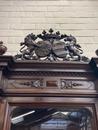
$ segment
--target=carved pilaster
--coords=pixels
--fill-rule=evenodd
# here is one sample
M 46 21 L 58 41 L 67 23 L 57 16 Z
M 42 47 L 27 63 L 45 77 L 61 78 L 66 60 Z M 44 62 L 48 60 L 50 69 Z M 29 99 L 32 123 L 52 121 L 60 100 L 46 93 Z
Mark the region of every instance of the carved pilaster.
M 1 56 L 0 54 L 0 95 L 2 96 L 4 88 L 4 83 L 5 77 L 4 77 L 6 72 L 6 68 L 9 67 L 10 62 L 12 61 L 12 57 L 8 56 Z

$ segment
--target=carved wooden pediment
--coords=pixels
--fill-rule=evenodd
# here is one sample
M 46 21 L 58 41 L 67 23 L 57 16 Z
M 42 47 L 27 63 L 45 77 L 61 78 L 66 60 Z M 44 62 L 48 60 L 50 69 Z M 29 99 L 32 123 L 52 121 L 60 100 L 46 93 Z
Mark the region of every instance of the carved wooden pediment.
M 24 42 L 20 43 L 20 46 L 22 46 L 20 50 L 20 54 L 17 54 L 15 57 L 15 59 L 20 60 L 36 60 L 53 61 L 88 61 L 90 60 L 86 57 L 81 54 L 83 54 L 83 50 L 82 50 L 80 45 L 78 44 L 77 43 L 76 38 L 74 36 L 70 35 L 69 36 L 65 34 L 60 34 L 60 32 L 59 31 L 55 32 L 54 33 L 53 29 L 50 29 L 49 32 L 45 32 L 47 31 L 43 30 L 42 34 L 40 34 L 36 35 L 32 33 L 26 36 L 24 40 Z

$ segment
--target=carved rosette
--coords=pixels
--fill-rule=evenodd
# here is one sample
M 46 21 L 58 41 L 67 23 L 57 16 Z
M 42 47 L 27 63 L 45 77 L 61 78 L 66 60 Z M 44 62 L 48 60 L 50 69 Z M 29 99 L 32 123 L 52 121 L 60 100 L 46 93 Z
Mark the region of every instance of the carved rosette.
M 26 36 L 24 40 L 25 41 L 19 44 L 22 46 L 20 50 L 20 54 L 15 55 L 15 59 L 20 60 L 34 60 L 57 61 L 88 61 L 90 60 L 86 57 L 81 54 L 83 54 L 83 50 L 82 50 L 80 45 L 78 44 L 77 43 L 76 38 L 74 36 L 70 35 L 69 36 L 65 34 L 60 34 L 60 32 L 59 31 L 55 32 L 54 33 L 53 29 L 50 29 L 49 32 L 43 31 L 42 34 L 36 35 L 32 33 Z

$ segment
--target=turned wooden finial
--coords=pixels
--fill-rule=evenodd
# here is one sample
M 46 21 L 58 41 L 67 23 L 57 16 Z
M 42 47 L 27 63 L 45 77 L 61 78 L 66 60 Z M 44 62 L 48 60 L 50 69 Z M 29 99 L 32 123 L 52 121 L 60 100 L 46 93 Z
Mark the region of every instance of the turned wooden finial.
M 3 43 L 4 42 L 0 41 L 0 55 L 2 55 L 7 51 L 7 47 L 3 45 Z
M 95 53 L 98 57 L 98 48 L 95 52 Z

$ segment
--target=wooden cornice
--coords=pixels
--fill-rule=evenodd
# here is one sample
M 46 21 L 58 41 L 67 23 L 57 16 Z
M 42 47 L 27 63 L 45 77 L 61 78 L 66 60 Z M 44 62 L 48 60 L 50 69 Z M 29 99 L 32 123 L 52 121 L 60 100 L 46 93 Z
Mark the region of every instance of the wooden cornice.
M 44 61 L 30 61 L 32 60 L 19 61 L 13 60 L 15 59 L 11 56 L 0 56 L 0 67 L 2 71 L 4 76 L 10 77 L 14 76 L 15 77 L 20 76 L 20 78 L 25 75 L 26 77 L 26 75 L 33 76 L 61 76 L 80 77 L 85 77 L 87 78 L 94 77 L 94 73 L 93 69 L 88 62 L 84 63 L 86 62 L 72 61 L 74 62 L 68 61 L 51 61 L 53 62 L 47 61 L 48 62 Z
M 65 72 L 69 72 L 73 70 L 73 72 L 85 72 L 90 71 L 88 72 L 92 71 L 91 67 L 88 62 L 82 62 L 76 61 L 78 62 L 74 61 L 73 62 L 69 61 L 51 61 L 53 62 L 47 61 L 48 62 L 44 61 L 33 61 L 27 60 L 23 61 L 19 61 L 13 60 L 15 59 L 11 56 L 0 56 L 0 68 L 7 68 L 8 71 L 47 71 L 58 72 L 56 71 L 61 72 L 59 71 L 63 72 L 61 71 Z
M 82 81 L 90 82 L 88 81 L 94 82 L 95 86 L 97 84 L 97 80 L 96 69 L 98 72 L 98 65 L 97 67 L 98 60 L 97 58 L 93 58 L 90 62 L 80 62 L 72 61 L 74 62 L 68 61 L 63 61 L 59 62 L 55 61 L 51 62 L 50 61 L 46 62 L 42 61 L 33 61 L 29 60 L 21 61 L 17 61 L 11 56 L 0 56 L 0 92 L 2 96 L 12 96 L 10 97 L 17 96 L 21 96 L 19 97 L 27 96 L 25 97 L 34 96 L 53 96 L 58 97 L 56 96 L 62 97 L 66 96 L 67 97 L 80 97 L 78 96 L 85 97 L 94 97 L 94 98 L 98 96 L 98 91 L 94 90 L 91 90 L 85 91 L 85 89 L 81 91 L 82 90 L 77 90 L 63 89 L 53 88 L 53 90 L 50 86 L 50 88 L 32 88 L 34 89 L 28 88 L 23 88 L 16 89 L 12 88 L 12 89 L 5 88 L 2 84 L 2 82 L 3 78 L 8 80 L 10 79 L 19 80 L 23 80 L 24 78 L 24 81 L 28 79 L 31 84 L 33 78 L 40 78 L 40 80 L 43 76 L 45 79 L 47 76 L 50 82 L 53 77 L 54 80 L 59 80 L 63 78 L 64 79 L 68 81 L 70 80 L 76 81 L 80 80 L 80 85 Z M 50 78 L 51 76 L 52 78 Z M 55 76 L 55 79 L 54 78 Z

